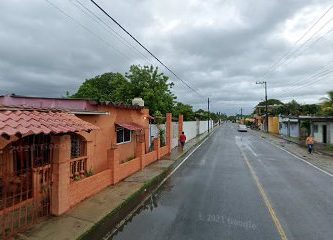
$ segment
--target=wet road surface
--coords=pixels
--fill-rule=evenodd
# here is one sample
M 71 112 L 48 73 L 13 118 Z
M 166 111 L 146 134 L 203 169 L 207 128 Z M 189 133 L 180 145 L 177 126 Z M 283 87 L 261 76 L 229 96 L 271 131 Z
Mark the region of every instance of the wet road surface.
M 230 124 L 221 127 L 195 152 L 188 159 L 172 176 L 139 213 L 116 234 L 112 239 L 134 240 L 183 239 L 190 240 L 205 239 L 333 239 L 333 178 L 321 172 L 251 133 L 240 133 L 236 131 L 234 125 Z

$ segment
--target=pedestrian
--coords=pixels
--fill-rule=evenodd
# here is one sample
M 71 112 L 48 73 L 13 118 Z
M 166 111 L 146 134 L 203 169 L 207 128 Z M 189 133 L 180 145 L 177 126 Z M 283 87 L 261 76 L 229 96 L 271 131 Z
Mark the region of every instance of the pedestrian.
M 181 147 L 182 152 L 186 141 L 186 136 L 183 131 L 179 137 L 179 138 L 180 143 Z
M 313 138 L 311 135 L 311 133 L 306 139 L 306 144 L 308 149 L 308 153 L 311 154 L 313 150 L 314 139 Z

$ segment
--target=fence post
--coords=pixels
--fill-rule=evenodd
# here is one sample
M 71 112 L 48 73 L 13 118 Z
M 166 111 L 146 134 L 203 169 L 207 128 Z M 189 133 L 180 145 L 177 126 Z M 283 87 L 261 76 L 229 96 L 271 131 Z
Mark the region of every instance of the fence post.
M 112 148 L 108 150 L 107 155 L 109 162 L 109 167 L 111 171 L 111 184 L 116 184 L 119 180 L 118 174 L 119 166 L 119 152 L 118 148 Z
M 183 119 L 183 115 L 180 114 L 178 118 L 178 140 L 183 131 L 183 126 L 184 122 Z M 179 141 L 178 142 L 179 144 Z
M 142 144 L 140 141 L 138 144 L 137 142 L 135 157 L 139 157 L 140 159 L 140 168 L 141 170 L 145 167 L 144 162 L 145 149 L 145 145 L 142 141 Z
M 167 113 L 166 116 L 166 143 L 168 151 L 167 153 L 169 154 L 171 153 L 172 143 L 172 130 L 173 132 L 172 125 L 172 115 L 171 113 Z
M 157 155 L 157 160 L 161 159 L 160 158 L 160 138 L 158 137 L 156 138 L 154 138 L 154 151 L 156 151 Z
M 62 136 L 52 136 L 51 140 L 54 147 L 53 149 L 52 174 L 52 181 L 53 179 L 51 198 L 51 213 L 58 216 L 65 212 L 70 208 L 69 197 L 70 173 L 70 148 L 71 144 L 69 135 Z

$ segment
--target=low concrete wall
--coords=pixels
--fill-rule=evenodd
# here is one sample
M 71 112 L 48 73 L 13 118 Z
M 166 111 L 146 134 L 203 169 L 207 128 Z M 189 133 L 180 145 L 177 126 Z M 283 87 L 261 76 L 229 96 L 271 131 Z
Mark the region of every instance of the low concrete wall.
M 167 155 L 168 151 L 168 147 L 166 146 L 164 146 L 160 148 L 160 157 L 162 157 L 166 155 Z
M 91 196 L 97 193 L 111 184 L 111 180 L 110 178 L 111 172 L 110 170 L 106 170 L 104 171 L 99 173 L 81 180 L 70 183 L 69 188 L 69 203 L 70 207 L 72 207 L 78 203 Z
M 141 170 L 140 162 L 141 158 L 139 157 L 137 157 L 127 162 L 119 164 L 116 174 L 117 175 L 116 182 L 118 182 L 122 180 L 140 170 Z
M 152 151 L 152 152 L 145 154 L 143 160 L 143 167 L 144 167 L 156 161 L 157 161 L 157 151 Z

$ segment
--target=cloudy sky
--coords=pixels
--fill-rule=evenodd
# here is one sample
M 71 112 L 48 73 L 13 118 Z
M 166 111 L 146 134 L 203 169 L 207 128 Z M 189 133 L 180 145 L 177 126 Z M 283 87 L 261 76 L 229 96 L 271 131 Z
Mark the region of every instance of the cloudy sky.
M 185 0 L 181 1 L 177 0 L 96 0 L 100 5 L 124 26 L 167 65 L 199 92 L 200 96 L 187 88 L 160 66 L 175 84 L 174 91 L 180 101 L 190 104 L 197 108 L 205 106 L 207 97 L 211 98 L 212 110 L 233 114 L 242 108 L 249 113 L 256 103 L 264 98 L 264 86 L 256 85 L 256 81 L 267 81 L 269 97 L 289 101 L 293 98 L 302 103 L 316 103 L 329 90 L 333 90 L 333 85 L 331 69 L 333 65 L 333 8 L 330 1 L 318 0 Z M 85 79 L 107 72 L 126 72 L 131 64 L 139 64 L 144 65 L 157 63 L 87 0 L 14 0 L 8 1 L 0 0 L 0 94 L 14 93 L 24 95 L 60 97 L 67 91 L 74 93 Z

